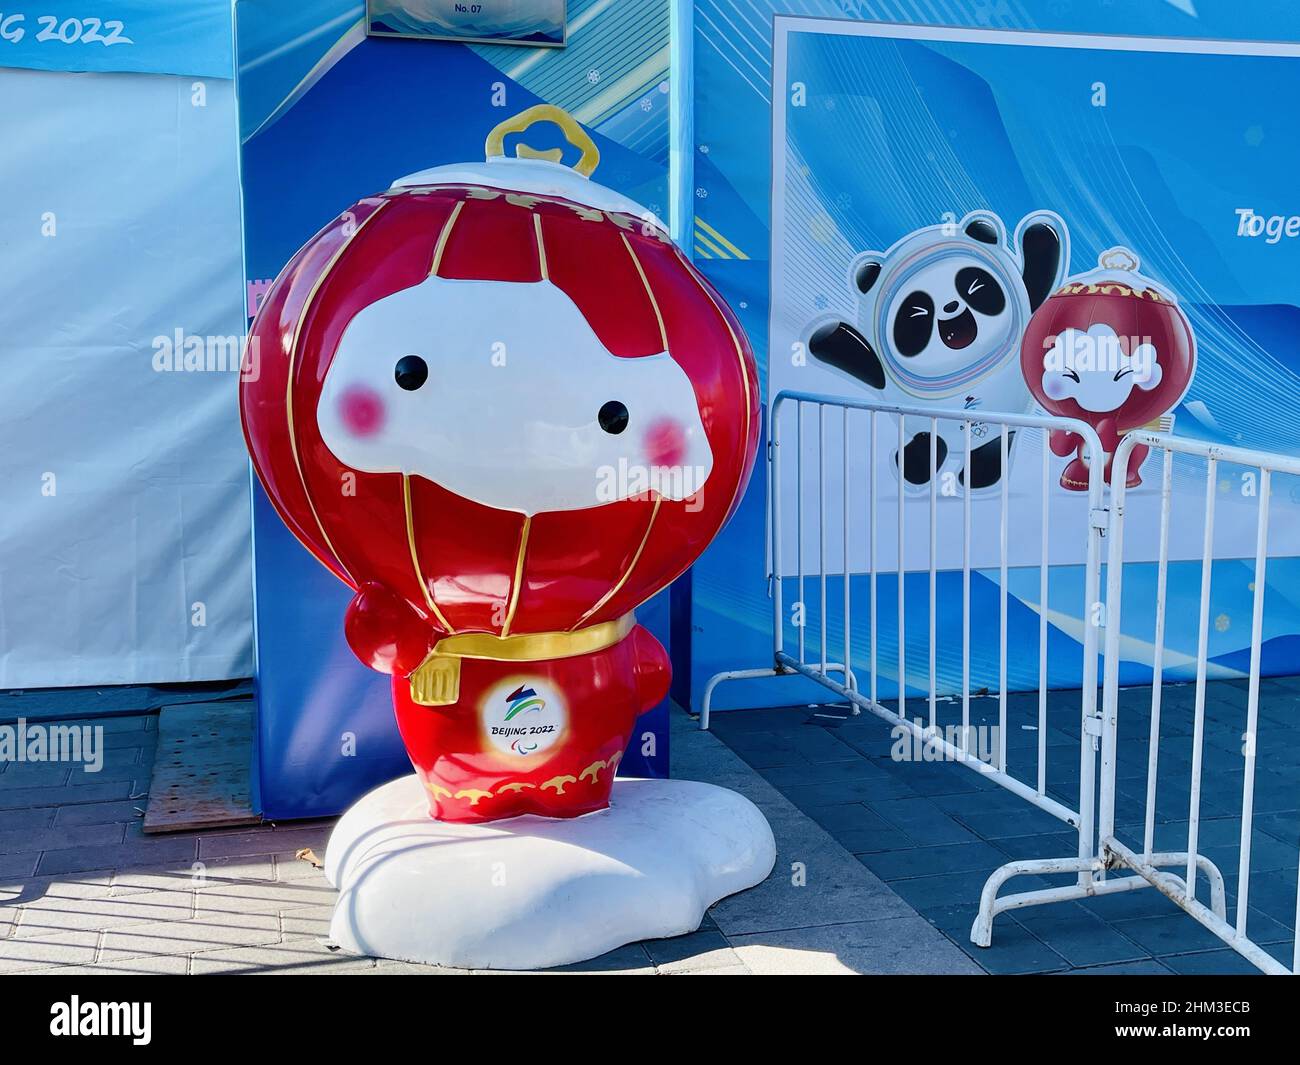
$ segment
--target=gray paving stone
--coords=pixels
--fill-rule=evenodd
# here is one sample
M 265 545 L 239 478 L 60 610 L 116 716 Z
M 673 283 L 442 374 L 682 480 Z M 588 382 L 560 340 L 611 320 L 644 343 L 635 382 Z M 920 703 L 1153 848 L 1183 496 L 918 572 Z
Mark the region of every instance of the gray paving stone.
M 719 932 L 708 930 L 671 938 L 645 941 L 644 946 L 650 958 L 660 973 L 674 973 L 707 968 L 733 967 L 741 964 L 727 939 Z
M 78 931 L 28 939 L 9 939 L 0 941 L 0 973 L 9 973 L 60 965 L 88 964 L 94 962 L 100 933 L 92 931 Z
M 146 923 L 104 932 L 98 960 L 116 962 L 144 956 L 197 953 L 234 947 L 254 947 L 278 943 L 281 937 L 278 914 L 243 914 L 233 921 L 228 913 L 213 917 L 195 917 L 187 920 Z
M 113 874 L 111 870 L 100 870 L 53 877 L 31 877 L 12 880 L 6 883 L 0 883 L 0 906 L 19 906 L 36 899 L 48 896 L 69 899 L 94 898 L 110 894 Z
M 187 920 L 193 916 L 194 904 L 192 896 L 186 892 L 167 891 L 163 892 L 145 892 L 124 896 L 105 895 L 89 898 L 71 898 L 48 894 L 40 896 L 20 907 L 20 918 L 12 934 L 14 938 L 27 939 L 47 936 L 69 931 L 82 930 L 100 931 L 135 924 Z
M 55 824 L 61 826 L 105 824 L 120 822 L 127 823 L 141 820 L 144 800 L 124 800 L 116 802 L 90 803 L 59 808 L 54 820 Z
M 1005 855 L 990 844 L 981 841 L 930 847 L 919 847 L 893 850 L 861 856 L 859 860 L 883 880 L 887 882 L 924 876 L 963 872 L 981 871 L 987 876 L 1006 861 Z
M 217 949 L 195 954 L 191 961 L 191 972 L 196 975 L 219 973 L 248 973 L 272 975 L 307 975 L 342 972 L 346 973 L 366 971 L 375 968 L 375 960 L 330 950 L 313 938 L 301 937 L 278 943 Z
M 307 828 L 292 828 L 260 829 L 252 832 L 224 835 L 204 835 L 200 837 L 199 854 L 201 858 L 272 854 L 296 850 L 300 848 L 323 848 L 333 826 L 314 826 Z
M 295 936 L 313 936 L 325 939 L 329 938 L 330 926 L 335 906 L 332 901 L 327 904 L 319 904 L 291 910 L 280 911 L 282 932 L 286 937 Z
M 729 937 L 742 934 L 914 916 L 915 911 L 835 842 L 803 847 L 796 841 L 778 839 L 778 861 L 771 877 L 751 890 L 723 899 L 709 911 L 721 932 Z
M 1213 950 L 1223 947 L 1223 941 L 1179 910 L 1166 915 L 1128 920 L 1117 922 L 1116 927 L 1126 936 L 1154 955 L 1181 953 L 1189 953 L 1199 950 Z
M 1138 945 L 1115 926 L 1106 924 L 1091 911 L 1074 902 L 1041 907 L 1029 907 L 1014 911 L 1003 918 L 1018 922 L 1073 966 L 1084 967 L 1141 961 L 1151 956 L 1149 951 Z
M 374 968 L 363 970 L 363 974 L 389 975 L 472 975 L 470 970 L 428 965 L 384 959 L 377 959 Z
M 915 916 L 911 908 L 766 781 L 749 772 L 742 761 L 713 734 L 684 729 L 675 721 L 673 766 L 676 773 L 678 758 L 698 757 L 700 749 L 710 749 L 710 767 L 736 773 L 736 789 L 757 804 L 771 823 L 779 854 L 772 874 L 765 882 L 748 891 L 719 901 L 709 913 L 721 932 L 728 937 L 741 934 L 883 918 Z M 802 863 L 800 871 L 793 868 L 795 862 Z
M 1163 956 L 1158 960 L 1174 972 L 1187 975 L 1262 975 L 1260 970 L 1235 951 L 1227 948 L 1220 950 L 1215 950 L 1189 954 Z
M 0 854 L 0 877 L 28 877 L 33 875 L 40 856 L 39 853 L 15 853 L 13 854 Z
M 77 847 L 117 844 L 123 841 L 124 835 L 124 825 L 104 824 L 64 826 L 37 830 L 25 829 L 0 831 L 0 855 L 25 851 L 54 851 Z
M 31 831 L 49 827 L 56 815 L 56 809 L 51 807 L 31 807 L 22 809 L 11 809 L 0 812 L 0 825 L 6 831 L 26 830 Z
M 756 974 L 816 973 L 821 974 L 979 974 L 981 969 L 921 917 L 905 917 L 729 937 L 742 965 Z
M 280 881 L 305 880 L 320 880 L 324 883 L 324 872 L 306 860 L 298 857 L 296 851 L 278 852 L 272 855 L 258 856 L 274 863 L 274 878 Z M 323 862 L 326 854 L 324 846 L 317 848 L 311 848 L 319 860 Z
M 886 801 L 872 801 L 866 804 L 869 809 L 905 833 L 919 844 L 933 846 L 976 841 L 979 837 L 958 822 L 928 798 L 911 798 Z
M 161 838 L 136 840 L 115 846 L 83 846 L 48 852 L 43 855 L 37 870 L 42 875 L 98 869 L 108 867 L 121 869 L 166 864 L 174 868 L 186 868 L 196 859 L 196 841 L 190 838 Z
M 818 763 L 801 766 L 784 766 L 760 770 L 761 775 L 779 789 L 795 786 L 808 786 L 860 780 L 891 780 L 890 772 L 873 762 L 862 758 L 850 750 L 851 760 Z
M 194 891 L 198 915 L 236 915 L 254 913 L 273 913 L 329 904 L 332 908 L 338 894 L 323 879 L 318 883 L 303 881 L 284 882 L 232 882 L 212 880 Z
M 622 946 L 593 959 L 545 970 L 546 973 L 557 974 L 599 974 L 646 975 L 653 974 L 655 970 L 643 944 L 637 943 Z M 474 972 L 493 973 L 493 970 L 474 970 Z
M 1084 976 L 1088 975 L 1107 976 L 1130 975 L 1171 975 L 1171 970 L 1155 959 L 1144 960 L 1078 968 L 1063 973 L 1059 975 Z
M 157 744 L 157 732 L 142 730 L 131 731 L 106 733 L 103 738 L 103 750 L 110 750 L 132 748 L 151 748 Z
M 8 764 L 6 771 L 0 775 L 0 790 L 54 786 L 59 786 L 66 782 L 73 768 L 68 762 L 16 762 Z
M 269 856 L 250 856 L 241 858 L 201 860 L 164 867 L 139 867 L 118 872 L 114 878 L 112 892 L 116 895 L 145 891 L 168 890 L 197 890 L 214 881 L 245 882 L 249 881 L 272 882 L 275 878 L 274 866 Z
M 185 975 L 189 972 L 190 959 L 188 955 L 160 955 L 92 965 L 72 965 L 24 971 L 22 976 L 58 975 L 65 976 Z
M 151 775 L 154 752 L 154 746 L 106 749 L 102 753 L 102 764 L 98 774 L 86 773 L 79 769 L 75 772 L 77 776 L 92 778 L 97 775 L 102 779 L 111 779 L 121 777 L 146 777 Z
M 106 734 L 147 731 L 153 727 L 156 721 L 156 714 L 89 718 L 71 722 L 75 724 L 90 725 L 103 728 Z
M 916 793 L 910 786 L 896 776 L 884 774 L 879 778 L 834 781 L 830 783 L 786 786 L 781 789 L 782 793 L 796 805 L 803 809 L 813 806 L 825 806 L 843 803 L 855 803 L 894 800 L 914 797 Z
M 132 794 L 132 780 L 100 781 L 96 780 L 90 783 L 52 788 L 28 788 L 0 789 L 0 811 L 33 807 L 52 807 L 78 803 L 99 802 L 128 799 Z

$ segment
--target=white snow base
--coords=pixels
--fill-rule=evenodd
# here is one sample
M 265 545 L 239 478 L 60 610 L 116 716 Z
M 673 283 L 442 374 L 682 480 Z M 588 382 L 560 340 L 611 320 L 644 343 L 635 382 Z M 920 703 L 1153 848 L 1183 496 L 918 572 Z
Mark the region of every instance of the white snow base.
M 590 959 L 629 942 L 693 932 L 713 902 L 762 882 L 775 866 L 773 833 L 760 811 L 747 798 L 711 784 L 682 780 L 624 779 L 615 784 L 610 808 L 574 819 L 551 819 L 531 815 L 481 824 L 451 824 L 430 819 L 421 782 L 413 775 L 390 782 L 364 796 L 339 820 L 327 847 L 326 874 L 340 894 L 331 925 L 331 940 L 352 953 L 461 968 L 538 969 Z

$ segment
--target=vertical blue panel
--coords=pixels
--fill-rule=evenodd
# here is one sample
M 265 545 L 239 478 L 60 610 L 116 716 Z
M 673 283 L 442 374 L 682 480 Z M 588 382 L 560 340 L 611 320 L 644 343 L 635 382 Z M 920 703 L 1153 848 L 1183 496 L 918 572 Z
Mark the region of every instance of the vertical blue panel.
M 285 527 L 258 484 L 253 490 L 256 585 L 255 596 L 261 811 L 270 820 L 324 816 L 337 813 L 374 786 L 411 770 L 396 727 L 387 677 L 363 667 L 345 643 L 342 620 L 352 593 L 309 554 Z

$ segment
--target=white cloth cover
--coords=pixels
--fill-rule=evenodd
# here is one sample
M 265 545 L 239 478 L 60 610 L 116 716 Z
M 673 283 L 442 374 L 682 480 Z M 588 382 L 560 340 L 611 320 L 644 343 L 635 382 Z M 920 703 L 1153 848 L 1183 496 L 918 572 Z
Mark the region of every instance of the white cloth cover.
M 235 111 L 231 81 L 137 73 L 75 73 L 0 68 L 0 140 L 6 153 L 0 176 L 0 593 L 0 688 L 211 680 L 251 674 L 251 592 L 248 473 L 237 410 L 237 370 L 206 369 L 207 358 L 236 365 L 245 329 Z M 203 344 L 203 371 L 159 371 L 178 335 Z

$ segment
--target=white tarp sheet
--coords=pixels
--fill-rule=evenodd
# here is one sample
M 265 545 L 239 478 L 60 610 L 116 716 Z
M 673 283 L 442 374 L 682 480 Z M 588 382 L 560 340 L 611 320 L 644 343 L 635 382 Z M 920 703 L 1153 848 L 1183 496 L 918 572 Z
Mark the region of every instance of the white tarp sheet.
M 235 115 L 231 81 L 138 73 L 71 73 L 0 68 L 0 494 L 0 688 L 211 680 L 252 673 L 248 475 L 237 410 L 237 370 L 208 367 L 237 361 L 244 319 Z M 178 339 L 204 347 L 203 369 L 161 371 Z

